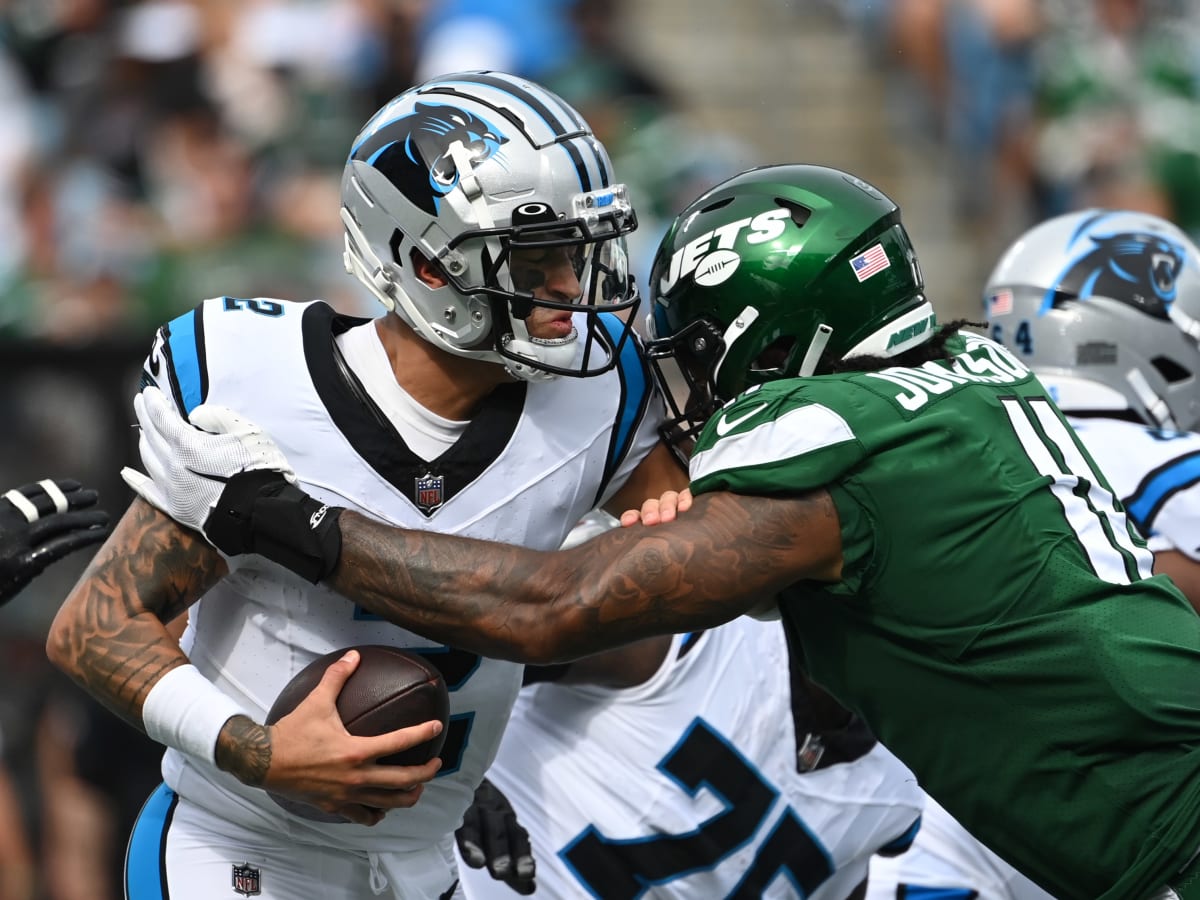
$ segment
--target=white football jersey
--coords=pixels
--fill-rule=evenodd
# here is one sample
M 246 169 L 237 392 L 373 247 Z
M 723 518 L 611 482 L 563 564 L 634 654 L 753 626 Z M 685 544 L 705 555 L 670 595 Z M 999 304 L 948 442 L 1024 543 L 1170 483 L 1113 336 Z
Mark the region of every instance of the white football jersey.
M 215 298 L 161 328 L 144 373 L 188 412 L 204 402 L 229 406 L 262 426 L 287 455 L 302 488 L 316 498 L 393 524 L 545 549 L 556 548 L 585 511 L 607 500 L 656 443 L 660 412 L 638 345 L 626 344 L 619 367 L 600 377 L 505 384 L 496 390 L 453 447 L 433 461 L 422 460 L 411 451 L 340 360 L 333 337 L 364 320 L 337 315 L 327 304 Z M 521 680 L 522 667 L 444 647 L 372 616 L 323 585 L 313 585 L 259 556 L 231 559 L 231 573 L 194 605 L 182 644 L 194 665 L 260 723 L 287 680 L 318 656 L 355 644 L 385 643 L 421 651 L 442 670 L 450 690 L 451 706 L 442 769 L 414 808 L 393 810 L 377 827 L 313 823 L 285 812 L 266 796 L 195 758 L 168 749 L 162 766 L 166 783 L 182 796 L 239 825 L 285 834 L 299 843 L 400 853 L 434 844 L 458 827 L 476 786 L 491 763 Z
M 871 861 L 867 900 L 894 900 L 898 897 L 925 898 L 932 900 L 1055 900 L 1051 896 L 978 841 L 931 797 L 927 797 L 920 830 L 912 846 L 906 853 L 894 858 L 877 857 Z
M 677 636 L 659 671 L 640 686 L 622 689 L 540 682 L 522 690 L 489 777 L 508 798 L 530 835 L 537 866 L 537 897 L 573 900 L 577 898 L 810 898 L 843 900 L 864 877 L 870 853 L 906 833 L 921 811 L 921 794 L 910 771 L 879 744 L 857 759 L 799 774 L 786 642 L 781 624 L 744 618 L 697 634 Z M 486 872 L 459 865 L 468 900 L 512 898 L 511 890 Z
M 1127 421 L 1104 418 L 1069 417 L 1070 422 L 1122 501 L 1134 525 L 1146 539 L 1151 550 L 1178 550 L 1190 558 L 1200 561 L 1200 434 L 1192 432 L 1168 432 Z

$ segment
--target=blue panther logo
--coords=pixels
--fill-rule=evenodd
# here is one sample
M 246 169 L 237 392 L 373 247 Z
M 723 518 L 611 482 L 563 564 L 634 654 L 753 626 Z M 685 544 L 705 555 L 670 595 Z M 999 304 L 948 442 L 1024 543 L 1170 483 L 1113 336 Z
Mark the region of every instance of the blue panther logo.
M 1088 235 L 1094 246 L 1078 259 L 1070 263 L 1043 299 L 1040 314 L 1047 312 L 1058 302 L 1065 299 L 1085 300 L 1094 296 L 1102 296 L 1125 302 L 1155 318 L 1166 319 L 1171 305 L 1176 297 L 1176 283 L 1185 263 L 1187 252 L 1183 246 L 1161 235 L 1143 232 L 1125 232 L 1106 235 Z
M 350 158 L 365 162 L 381 171 L 413 203 L 432 216 L 437 214 L 440 198 L 450 192 L 459 182 L 460 174 L 449 151 L 453 141 L 461 141 L 474 165 L 491 158 L 503 162 L 502 146 L 509 139 L 488 122 L 466 110 L 453 106 L 417 102 L 414 112 L 383 125 L 353 148 Z

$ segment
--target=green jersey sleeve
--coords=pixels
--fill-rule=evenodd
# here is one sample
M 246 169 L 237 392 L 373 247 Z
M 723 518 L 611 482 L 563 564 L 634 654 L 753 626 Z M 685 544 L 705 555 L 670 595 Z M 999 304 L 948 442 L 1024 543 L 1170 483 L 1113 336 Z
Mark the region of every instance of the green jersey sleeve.
M 690 466 L 693 493 L 721 490 L 765 496 L 802 493 L 832 483 L 863 460 L 866 454 L 851 425 L 850 418 L 823 400 L 819 383 L 791 380 L 762 385 L 737 397 L 709 421 L 699 437 Z

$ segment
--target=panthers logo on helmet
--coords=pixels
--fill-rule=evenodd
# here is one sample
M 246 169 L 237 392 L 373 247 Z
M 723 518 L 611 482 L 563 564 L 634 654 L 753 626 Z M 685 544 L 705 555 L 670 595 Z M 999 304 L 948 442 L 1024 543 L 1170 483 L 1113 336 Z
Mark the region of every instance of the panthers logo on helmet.
M 460 174 L 449 149 L 453 142 L 461 141 L 473 164 L 502 156 L 501 146 L 509 139 L 488 122 L 466 110 L 454 106 L 418 102 L 413 113 L 374 128 L 352 151 L 350 157 L 376 167 L 412 202 L 430 215 L 436 215 L 440 198 L 450 192 L 459 182 Z
M 1071 299 L 1085 300 L 1096 295 L 1125 302 L 1156 318 L 1167 319 L 1170 306 L 1176 297 L 1176 283 L 1186 258 L 1186 250 L 1179 244 L 1160 235 L 1146 232 L 1125 232 L 1106 235 L 1087 234 L 1094 245 L 1085 255 L 1071 263 L 1046 293 L 1039 314 L 1044 314 L 1066 295 Z M 1086 234 L 1091 222 L 1080 231 Z

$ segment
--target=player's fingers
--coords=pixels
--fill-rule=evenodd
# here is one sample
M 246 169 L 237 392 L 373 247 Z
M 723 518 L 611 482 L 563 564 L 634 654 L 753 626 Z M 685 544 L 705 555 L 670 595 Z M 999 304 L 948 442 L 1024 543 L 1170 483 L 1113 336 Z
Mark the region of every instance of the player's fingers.
M 664 493 L 659 500 L 658 515 L 658 523 L 664 523 L 675 520 L 680 494 L 676 491 L 669 491 Z
M 32 524 L 29 528 L 28 534 L 29 542 L 36 546 L 58 536 L 74 531 L 83 532 L 89 529 L 100 528 L 108 524 L 109 518 L 107 513 L 101 510 L 80 510 L 82 511 L 51 515 Z
M 310 694 L 310 698 L 320 699 L 332 707 L 346 682 L 358 666 L 361 660 L 361 655 L 356 650 L 350 649 L 342 657 L 327 667 L 320 681 Z
M 362 743 L 363 749 L 369 759 L 380 759 L 432 740 L 443 730 L 442 722 L 438 720 L 431 720 L 426 722 L 389 732 L 376 736 L 358 738 Z M 430 765 L 434 766 L 429 775 L 430 779 L 440 767 L 440 758 L 436 758 L 420 766 L 384 766 L 380 768 L 398 771 L 424 772 Z M 421 777 L 420 781 L 429 780 Z
M 502 810 L 487 807 L 482 814 L 483 824 L 481 830 L 481 836 L 484 844 L 483 848 L 488 870 L 493 879 L 504 881 L 509 877 L 512 867 L 512 859 L 509 836 L 507 832 L 507 819 Z
M 480 844 L 474 839 L 464 837 L 460 837 L 458 841 L 459 849 L 464 862 L 471 868 L 482 868 L 486 862 L 486 857 Z
M 177 414 L 163 392 L 155 387 L 147 386 L 134 397 L 134 411 L 139 423 L 143 430 L 169 435 L 185 424 Z
M 171 446 L 171 434 L 176 425 L 172 422 L 159 410 L 152 412 L 149 407 L 152 400 L 141 401 L 142 394 L 135 398 L 135 409 L 139 409 L 138 418 L 142 426 L 139 435 L 139 452 L 142 462 L 151 477 L 157 480 L 163 475 L 168 463 L 174 455 Z M 156 391 L 157 396 L 162 397 L 161 392 Z
M 522 867 L 529 869 L 533 862 L 532 850 L 528 832 L 519 822 L 514 811 L 508 811 L 505 816 L 506 830 L 514 863 L 514 868 L 518 875 Z
M 40 544 L 26 555 L 30 564 L 40 572 L 52 563 L 80 549 L 102 542 L 109 533 L 105 522 L 89 528 L 62 535 Z
M 148 503 L 161 511 L 166 512 L 168 507 L 166 499 L 160 491 L 152 477 L 130 467 L 123 467 L 120 474 L 125 483 L 140 497 Z
M 631 509 L 624 512 L 620 518 L 622 526 L 640 523 L 646 525 L 658 524 L 659 520 L 660 498 L 653 498 L 644 501 L 640 508 L 636 510 Z
M 691 508 L 694 499 L 689 487 L 678 492 L 676 507 L 677 512 L 685 512 Z
M 95 491 L 82 488 L 79 482 L 69 479 L 47 479 L 23 485 L 0 495 L 14 505 L 29 522 L 33 522 L 42 517 L 95 504 L 98 497 Z
M 472 868 L 481 868 L 486 862 L 481 843 L 481 815 L 478 805 L 474 803 L 465 811 L 462 823 L 455 833 L 460 852 L 465 863 Z

